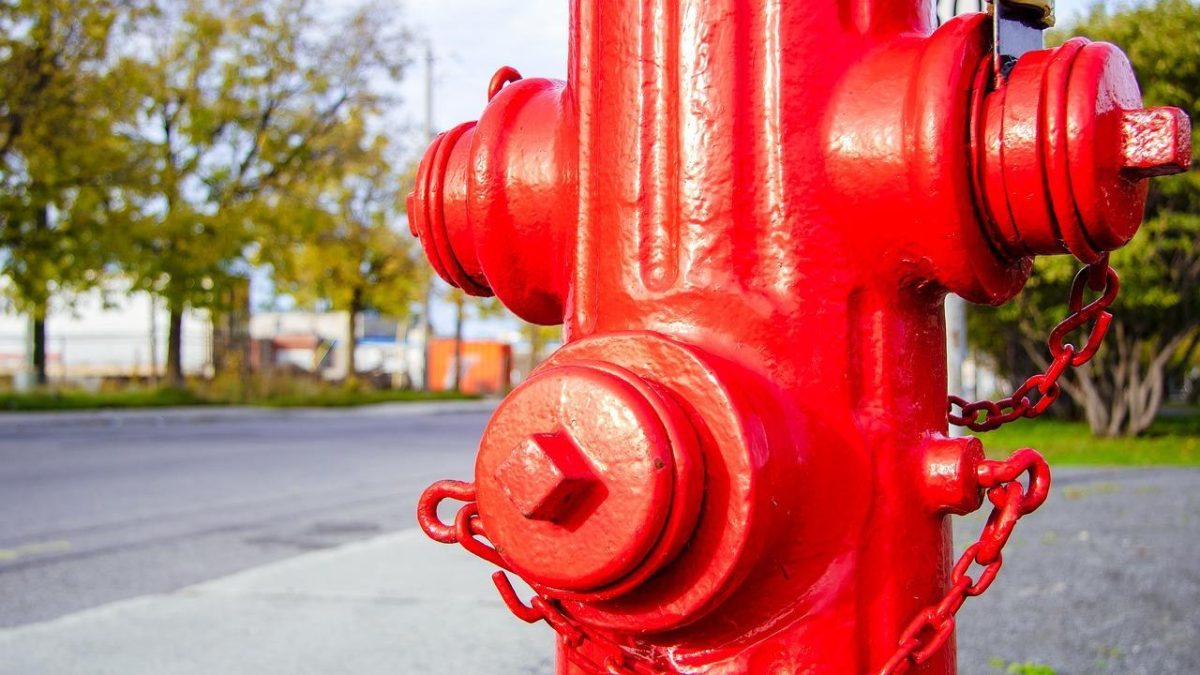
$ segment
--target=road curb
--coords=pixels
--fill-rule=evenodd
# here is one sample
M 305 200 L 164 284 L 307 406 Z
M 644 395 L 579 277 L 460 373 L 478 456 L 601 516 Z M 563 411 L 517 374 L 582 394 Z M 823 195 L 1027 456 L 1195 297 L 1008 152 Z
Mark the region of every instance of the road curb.
M 117 409 L 74 411 L 17 412 L 0 413 L 0 432 L 9 432 L 32 428 L 43 428 L 49 425 L 64 427 L 128 427 L 141 426 L 158 427 L 176 424 L 212 423 L 269 417 L 277 419 L 326 417 L 331 416 L 391 416 L 490 413 L 499 402 L 495 398 L 482 400 L 389 402 L 350 407 L 312 407 L 278 408 L 247 406 L 201 406 L 170 408 Z

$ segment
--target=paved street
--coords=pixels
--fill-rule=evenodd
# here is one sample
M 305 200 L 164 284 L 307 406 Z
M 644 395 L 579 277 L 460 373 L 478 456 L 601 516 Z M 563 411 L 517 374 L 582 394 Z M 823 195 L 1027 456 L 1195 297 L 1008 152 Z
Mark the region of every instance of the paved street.
M 0 675 L 191 675 L 465 673 L 549 675 L 552 637 L 545 625 L 528 626 L 510 617 L 488 581 L 486 566 L 455 548 L 431 543 L 411 527 L 418 490 L 434 479 L 467 473 L 486 412 L 380 408 L 357 411 L 215 413 L 212 419 L 147 415 L 116 415 L 98 420 L 65 416 L 31 424 L 0 417 L 0 627 Z M 969 600 L 961 613 L 959 640 L 961 673 L 1038 672 L 1032 666 L 1049 666 L 1057 673 L 1200 673 L 1200 516 L 1200 470 L 1058 470 L 1048 504 L 1018 526 L 999 579 L 984 597 Z M 959 550 L 979 532 L 981 514 L 955 521 Z
M 167 591 L 275 560 L 413 526 L 416 498 L 428 482 L 455 474 L 468 478 L 479 434 L 488 414 L 473 402 L 456 414 L 426 414 L 394 406 L 347 411 L 213 411 L 209 413 L 115 413 L 92 416 L 69 415 L 0 417 L 0 628 L 43 620 L 128 597 Z

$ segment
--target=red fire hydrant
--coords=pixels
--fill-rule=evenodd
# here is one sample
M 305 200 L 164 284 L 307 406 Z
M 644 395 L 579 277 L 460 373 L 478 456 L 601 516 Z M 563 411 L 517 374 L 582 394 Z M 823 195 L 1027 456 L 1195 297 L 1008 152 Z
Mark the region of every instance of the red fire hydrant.
M 1072 293 L 1072 316 L 1050 342 L 1054 365 L 1001 404 L 971 404 L 957 417 L 976 428 L 1039 412 L 1058 395 L 1057 376 L 1091 356 L 1094 339 L 1078 350 L 1062 340 L 1075 329 L 1102 336 L 1116 282 L 1103 255 L 1132 238 L 1143 214 L 1146 176 L 1184 170 L 1190 161 L 1188 119 L 1176 108 L 1144 110 L 1128 60 L 1112 45 L 1077 39 L 997 67 L 988 15 L 961 16 L 936 30 L 929 1 L 574 0 L 571 4 L 570 62 L 567 82 L 497 73 L 483 117 L 439 136 L 425 155 L 409 205 L 410 222 L 441 278 L 473 295 L 495 295 L 516 314 L 537 324 L 565 323 L 565 345 L 500 404 L 483 435 L 472 483 L 444 481 L 427 490 L 418 509 L 421 524 L 435 540 L 458 543 L 524 580 L 537 592 L 528 605 L 517 598 L 503 571 L 495 579 L 509 606 L 525 621 L 546 620 L 559 634 L 559 673 L 774 673 L 955 672 L 953 612 L 993 581 L 1012 523 L 1044 501 L 1050 475 L 1039 455 L 1025 450 L 1006 462 L 985 460 L 978 439 L 948 437 L 943 302 L 948 292 L 978 303 L 1001 303 L 1020 291 L 1035 255 L 1072 254 L 1090 264 Z M 953 558 L 948 516 L 978 509 L 986 495 L 994 509 L 983 538 Z M 437 504 L 451 498 L 466 502 L 452 524 L 437 519 Z M 1085 304 L 1088 287 L 1102 296 Z

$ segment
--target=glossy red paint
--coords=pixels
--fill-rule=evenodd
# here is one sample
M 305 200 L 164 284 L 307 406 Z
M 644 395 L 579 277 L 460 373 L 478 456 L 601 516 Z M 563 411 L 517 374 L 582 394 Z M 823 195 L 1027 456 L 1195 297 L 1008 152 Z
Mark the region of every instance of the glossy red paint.
M 1146 193 L 1145 177 L 1186 170 L 1190 160 L 1190 124 L 1181 110 L 1173 108 L 1140 110 L 1141 96 L 1126 57 L 1115 46 L 1074 38 L 1058 49 L 1030 53 L 1020 59 L 1003 85 L 981 99 L 980 141 L 973 159 L 993 240 L 1009 256 L 1070 252 L 1085 262 L 1095 262 L 1103 252 L 1121 247 L 1134 235 L 1141 221 Z
M 1007 78 L 993 82 L 988 17 L 964 16 L 933 31 L 932 3 L 912 1 L 577 0 L 573 1 L 569 76 L 566 83 L 497 73 L 483 117 L 439 136 L 424 158 L 409 205 L 411 224 L 441 277 L 472 294 L 493 294 L 530 322 L 565 323 L 566 344 L 499 407 L 482 440 L 473 487 L 440 483 L 437 493 L 477 500 L 453 528 L 436 522 L 435 501 L 422 500 L 422 525 L 440 541 L 470 539 L 469 547 L 519 573 L 544 597 L 521 609 L 502 580 L 497 584 L 525 621 L 545 617 L 560 630 L 559 672 L 588 673 L 611 658 L 601 642 L 655 671 L 714 673 L 870 672 L 887 664 L 914 615 L 944 596 L 952 579 L 948 515 L 978 509 L 983 485 L 998 490 L 977 440 L 948 440 L 942 298 L 951 291 L 979 303 L 1001 303 L 1020 291 L 1035 254 L 1071 253 L 1088 262 L 1130 239 L 1146 199 L 1142 177 L 1186 167 L 1187 119 L 1171 109 L 1144 111 L 1127 62 L 1115 47 L 1080 40 L 1022 57 Z M 953 640 L 918 667 L 921 673 L 954 673 Z M 579 626 L 604 639 L 580 641 Z M 472 538 L 486 534 L 494 553 Z

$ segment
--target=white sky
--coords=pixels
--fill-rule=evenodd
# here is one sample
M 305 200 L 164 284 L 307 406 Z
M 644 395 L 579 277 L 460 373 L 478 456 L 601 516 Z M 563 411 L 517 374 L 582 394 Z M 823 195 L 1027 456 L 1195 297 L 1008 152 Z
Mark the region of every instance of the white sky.
M 565 78 L 568 27 L 567 0 L 523 0 L 519 2 L 499 2 L 492 0 L 407 0 L 403 10 L 418 35 L 427 36 L 432 43 L 435 57 L 434 116 L 436 129 L 441 130 L 463 121 L 476 119 L 484 107 L 488 80 L 501 65 L 511 65 L 529 77 Z M 402 91 L 412 120 L 418 130 L 424 111 L 424 65 L 422 53 Z

